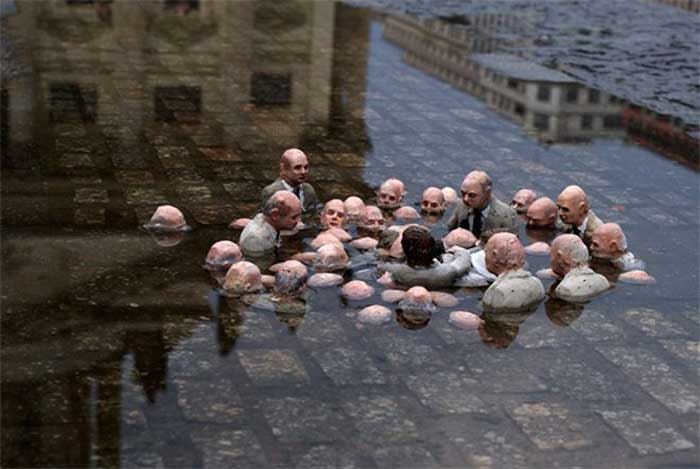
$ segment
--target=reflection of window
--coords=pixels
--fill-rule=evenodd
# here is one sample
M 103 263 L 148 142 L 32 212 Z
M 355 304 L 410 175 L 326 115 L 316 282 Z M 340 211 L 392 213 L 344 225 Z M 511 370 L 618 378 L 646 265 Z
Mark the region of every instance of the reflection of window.
M 163 5 L 164 9 L 175 8 L 178 12 L 186 14 L 190 11 L 199 9 L 199 0 L 164 0 Z
M 589 103 L 596 104 L 600 102 L 600 92 L 597 90 L 593 89 L 589 89 L 588 93 Z
M 622 126 L 621 116 L 617 114 L 613 114 L 615 115 L 608 115 L 604 116 L 603 120 L 603 124 L 606 129 L 610 129 L 619 128 Z
M 291 74 L 253 73 L 251 77 L 251 102 L 260 105 L 283 105 L 291 103 Z
M 586 114 L 582 116 L 581 121 L 581 128 L 584 130 L 588 130 L 592 129 L 593 119 L 592 115 Z
M 49 94 L 49 100 L 50 118 L 52 122 L 73 122 L 77 121 L 88 122 L 95 122 L 97 111 L 97 92 L 94 85 L 80 85 L 76 83 L 54 83 L 50 85 Z
M 507 83 L 507 87 L 511 89 L 517 89 L 518 87 L 518 81 L 512 78 L 509 78 Z
M 578 98 L 578 88 L 577 88 L 573 86 L 567 88 L 566 97 L 566 101 L 569 103 L 573 103 L 577 102 Z
M 7 89 L 3 88 L 0 95 L 0 146 L 3 155 L 7 155 L 7 150 L 9 143 L 9 94 Z
M 201 89 L 198 87 L 177 86 L 175 87 L 156 87 L 154 95 L 155 103 L 154 102 L 155 120 L 163 122 L 172 122 L 186 120 L 191 120 L 192 115 L 201 113 Z M 189 115 L 191 118 L 184 118 Z
M 536 113 L 534 116 L 534 125 L 535 129 L 544 131 L 549 129 L 549 116 L 542 114 Z
M 522 116 L 525 114 L 525 108 L 522 104 L 518 103 L 516 103 L 514 109 L 514 111 L 517 115 Z
M 538 86 L 537 95 L 537 99 L 540 101 L 547 102 L 550 100 L 551 90 L 550 86 L 545 84 L 542 84 Z

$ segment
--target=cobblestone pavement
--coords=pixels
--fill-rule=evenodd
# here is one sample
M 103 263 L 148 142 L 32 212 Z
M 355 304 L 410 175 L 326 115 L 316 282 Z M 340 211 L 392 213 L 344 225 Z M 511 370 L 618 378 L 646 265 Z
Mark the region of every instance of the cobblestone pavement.
M 279 64 L 285 51 L 300 60 L 314 56 L 286 45 L 284 34 L 258 51 L 259 62 L 238 61 L 235 45 L 256 35 L 239 24 L 219 32 L 228 48 L 218 56 L 204 54 L 206 42 L 187 50 L 153 38 L 140 29 L 150 47 L 164 49 L 141 57 L 137 34 L 125 34 L 88 57 L 73 58 L 65 41 L 35 40 L 37 84 L 18 90 L 41 89 L 46 94 L 33 109 L 10 88 L 10 112 L 28 105 L 30 111 L 10 123 L 33 137 L 27 140 L 14 133 L 2 170 L 2 467 L 245 467 L 314 468 L 609 467 L 692 466 L 698 463 L 699 363 L 697 171 L 622 139 L 597 139 L 585 144 L 541 145 L 479 100 L 417 70 L 401 60 L 403 51 L 383 39 L 381 23 L 369 12 L 336 5 L 334 59 L 311 73 L 292 68 L 306 79 L 332 65 L 330 132 L 321 134 L 308 111 L 318 104 L 311 98 L 300 107 L 264 107 L 234 93 L 246 88 L 251 70 Z M 357 311 L 380 298 L 345 303 L 334 287 L 310 293 L 303 317 L 294 317 L 212 295 L 212 284 L 200 266 L 209 244 L 233 235 L 224 225 L 234 217 L 255 213 L 261 187 L 275 177 L 277 154 L 291 139 L 309 152 L 314 181 L 323 199 L 357 192 L 366 197 L 389 175 L 405 181 L 412 204 L 427 185 L 457 187 L 467 169 L 482 168 L 492 175 L 499 197 L 506 199 L 522 186 L 553 198 L 568 183 L 584 186 L 599 217 L 623 224 L 632 250 L 645 261 L 658 283 L 647 287 L 618 284 L 613 291 L 579 309 L 563 310 L 548 301 L 532 314 L 502 320 L 506 348 L 489 348 L 478 333 L 453 329 L 443 308 L 420 330 L 406 330 L 395 321 L 379 327 L 358 323 Z M 177 246 L 161 247 L 137 228 L 160 202 L 181 206 L 197 229 Z M 66 64 L 95 72 L 100 91 L 91 95 L 91 81 L 54 73 Z M 480 291 L 460 290 L 458 308 L 479 312 Z M 359 268 L 348 275 L 374 282 L 372 270 Z M 319 25 L 303 32 L 304 39 L 325 34 Z M 528 258 L 532 271 L 544 266 L 545 258 Z M 246 68 L 241 80 L 224 59 Z M 202 100 L 192 99 L 198 85 Z

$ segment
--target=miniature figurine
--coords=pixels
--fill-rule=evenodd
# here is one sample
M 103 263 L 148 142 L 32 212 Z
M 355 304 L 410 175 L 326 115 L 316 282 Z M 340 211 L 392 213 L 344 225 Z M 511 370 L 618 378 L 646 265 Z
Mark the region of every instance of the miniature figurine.
M 372 305 L 362 309 L 358 313 L 358 319 L 361 323 L 374 325 L 378 325 L 383 324 L 391 320 L 391 310 L 383 306 L 379 305 Z
M 346 221 L 345 204 L 339 199 L 332 199 L 325 204 L 320 216 L 321 226 L 327 228 L 340 228 L 342 229 Z
M 401 206 L 406 192 L 403 182 L 395 178 L 390 178 L 382 183 L 377 193 L 377 207 L 384 209 L 395 209 Z
M 153 232 L 183 232 L 190 231 L 191 227 L 186 224 L 185 218 L 181 211 L 175 207 L 170 205 L 160 205 L 156 210 L 148 223 L 144 225 L 144 228 Z
M 241 261 L 232 265 L 227 272 L 223 284 L 223 289 L 228 296 L 239 297 L 249 293 L 255 293 L 259 292 L 263 289 L 260 270 L 255 264 L 247 261 Z
M 362 213 L 358 227 L 367 232 L 373 233 L 377 233 L 381 231 L 385 228 L 385 220 L 381 211 L 377 206 L 365 206 L 365 207 Z
M 593 232 L 590 250 L 593 258 L 598 261 L 598 265 L 603 264 L 599 260 L 607 261 L 617 272 L 613 276 L 620 280 L 632 283 L 638 283 L 647 284 L 654 283 L 656 280 L 644 271 L 645 266 L 643 261 L 635 257 L 633 253 L 628 250 L 626 237 L 620 225 L 613 223 L 605 223 L 600 226 Z
M 245 228 L 241 234 L 239 244 L 245 255 L 259 256 L 272 251 L 278 246 L 279 230 L 291 230 L 295 228 L 301 217 L 301 206 L 298 198 L 291 192 L 283 190 L 274 193 L 268 200 L 263 208 L 263 212 L 257 215 Z
M 332 272 L 344 270 L 347 266 L 349 261 L 347 254 L 342 246 L 333 243 L 329 243 L 322 246 L 318 249 L 316 258 L 314 262 L 314 267 L 317 272 Z
M 356 196 L 349 196 L 344 202 L 345 210 L 348 220 L 353 222 L 357 222 L 360 218 L 365 207 L 365 205 L 362 199 Z
M 527 209 L 526 214 L 527 224 L 528 228 L 549 229 L 553 230 L 557 228 L 558 210 L 557 206 L 549 197 L 541 197 L 532 202 Z
M 279 169 L 279 178 L 269 185 L 264 188 L 262 192 L 262 200 L 263 206 L 275 192 L 285 190 L 294 193 L 300 201 L 303 212 L 316 210 L 319 204 L 319 200 L 312 185 L 306 182 L 309 170 L 309 163 L 306 155 L 303 151 L 293 148 L 285 151 L 280 158 Z
M 235 263 L 242 260 L 242 254 L 238 245 L 231 241 L 224 240 L 214 243 L 209 250 L 205 262 L 204 268 L 208 270 L 228 270 L 229 267 Z
M 361 300 L 366 299 L 370 297 L 374 294 L 374 288 L 370 286 L 363 281 L 359 280 L 354 280 L 349 282 L 343 286 L 341 292 L 344 297 L 350 300 Z
M 601 225 L 602 221 L 590 210 L 587 195 L 580 186 L 572 185 L 565 188 L 560 194 L 557 199 L 557 204 L 561 221 L 565 224 L 563 232 L 573 234 L 580 237 L 584 242 L 589 247 L 593 231 Z
M 525 214 L 530 206 L 537 198 L 536 192 L 530 189 L 519 189 L 513 197 L 511 204 L 511 207 L 519 214 Z
M 448 233 L 442 240 L 444 247 L 446 250 L 454 246 L 458 246 L 467 249 L 474 247 L 477 241 L 476 237 L 469 231 L 463 228 L 455 228 Z
M 578 236 L 571 234 L 565 234 L 557 237 L 551 245 L 551 272 L 561 280 L 553 291 L 555 296 L 566 301 L 575 302 L 586 301 L 599 294 L 609 289 L 610 285 L 605 277 L 596 273 L 588 267 L 588 250 L 583 242 Z
M 443 191 L 436 187 L 429 187 L 423 191 L 421 202 L 421 212 L 432 215 L 437 214 L 442 214 L 445 210 L 447 205 Z

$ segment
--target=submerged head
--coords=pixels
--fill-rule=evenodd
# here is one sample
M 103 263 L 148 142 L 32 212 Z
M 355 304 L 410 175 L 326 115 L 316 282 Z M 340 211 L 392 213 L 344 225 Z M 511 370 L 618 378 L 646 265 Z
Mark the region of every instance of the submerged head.
M 517 213 L 522 214 L 526 213 L 530 205 L 536 200 L 537 196 L 536 192 L 530 189 L 521 189 L 515 193 L 511 202 L 511 206 L 515 209 Z
M 542 228 L 551 229 L 556 227 L 558 212 L 558 207 L 549 197 L 541 197 L 532 202 L 526 212 L 527 226 L 533 228 Z
M 621 227 L 616 223 L 605 223 L 597 228 L 592 235 L 590 250 L 593 257 L 604 259 L 615 259 L 623 255 L 627 252 L 627 242 L 626 237 Z
M 505 272 L 521 269 L 524 265 L 525 261 L 525 251 L 520 241 L 514 234 L 508 233 L 497 233 L 490 237 L 485 247 L 485 260 L 487 269 L 494 274 L 499 275 Z
M 589 256 L 588 250 L 583 242 L 578 236 L 571 234 L 565 234 L 557 237 L 552 243 L 550 252 L 552 272 L 559 277 L 563 278 L 568 272 L 574 268 L 587 265 Z
M 301 218 L 302 210 L 300 202 L 296 195 L 291 192 L 284 190 L 276 192 L 268 199 L 263 208 L 263 214 L 268 221 L 277 231 L 284 230 L 294 230 Z

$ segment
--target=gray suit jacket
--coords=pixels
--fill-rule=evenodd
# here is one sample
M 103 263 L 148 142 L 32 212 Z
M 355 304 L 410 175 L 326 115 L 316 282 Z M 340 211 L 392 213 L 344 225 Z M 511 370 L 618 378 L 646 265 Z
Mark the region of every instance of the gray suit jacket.
M 302 183 L 303 196 L 304 200 L 302 209 L 305 211 L 313 211 L 317 209 L 320 203 L 317 195 L 312 185 L 308 183 Z M 276 192 L 282 190 L 287 190 L 280 177 L 272 183 L 264 188 L 262 192 L 262 205 Z
M 490 200 L 489 211 L 482 229 L 481 239 L 486 239 L 495 233 L 504 231 L 513 233 L 517 235 L 519 230 L 519 220 L 516 212 L 513 208 L 497 199 L 494 195 Z M 457 228 L 463 220 L 467 219 L 469 214 L 469 208 L 463 203 L 458 203 L 457 207 L 453 211 L 447 223 L 447 227 L 451 230 Z
M 590 246 L 592 239 L 592 234 L 597 228 L 603 224 L 602 220 L 596 216 L 592 210 L 588 210 L 587 221 L 585 232 L 580 236 L 586 245 L 586 246 Z M 564 225 L 563 233 L 568 234 L 573 232 L 573 225 Z

